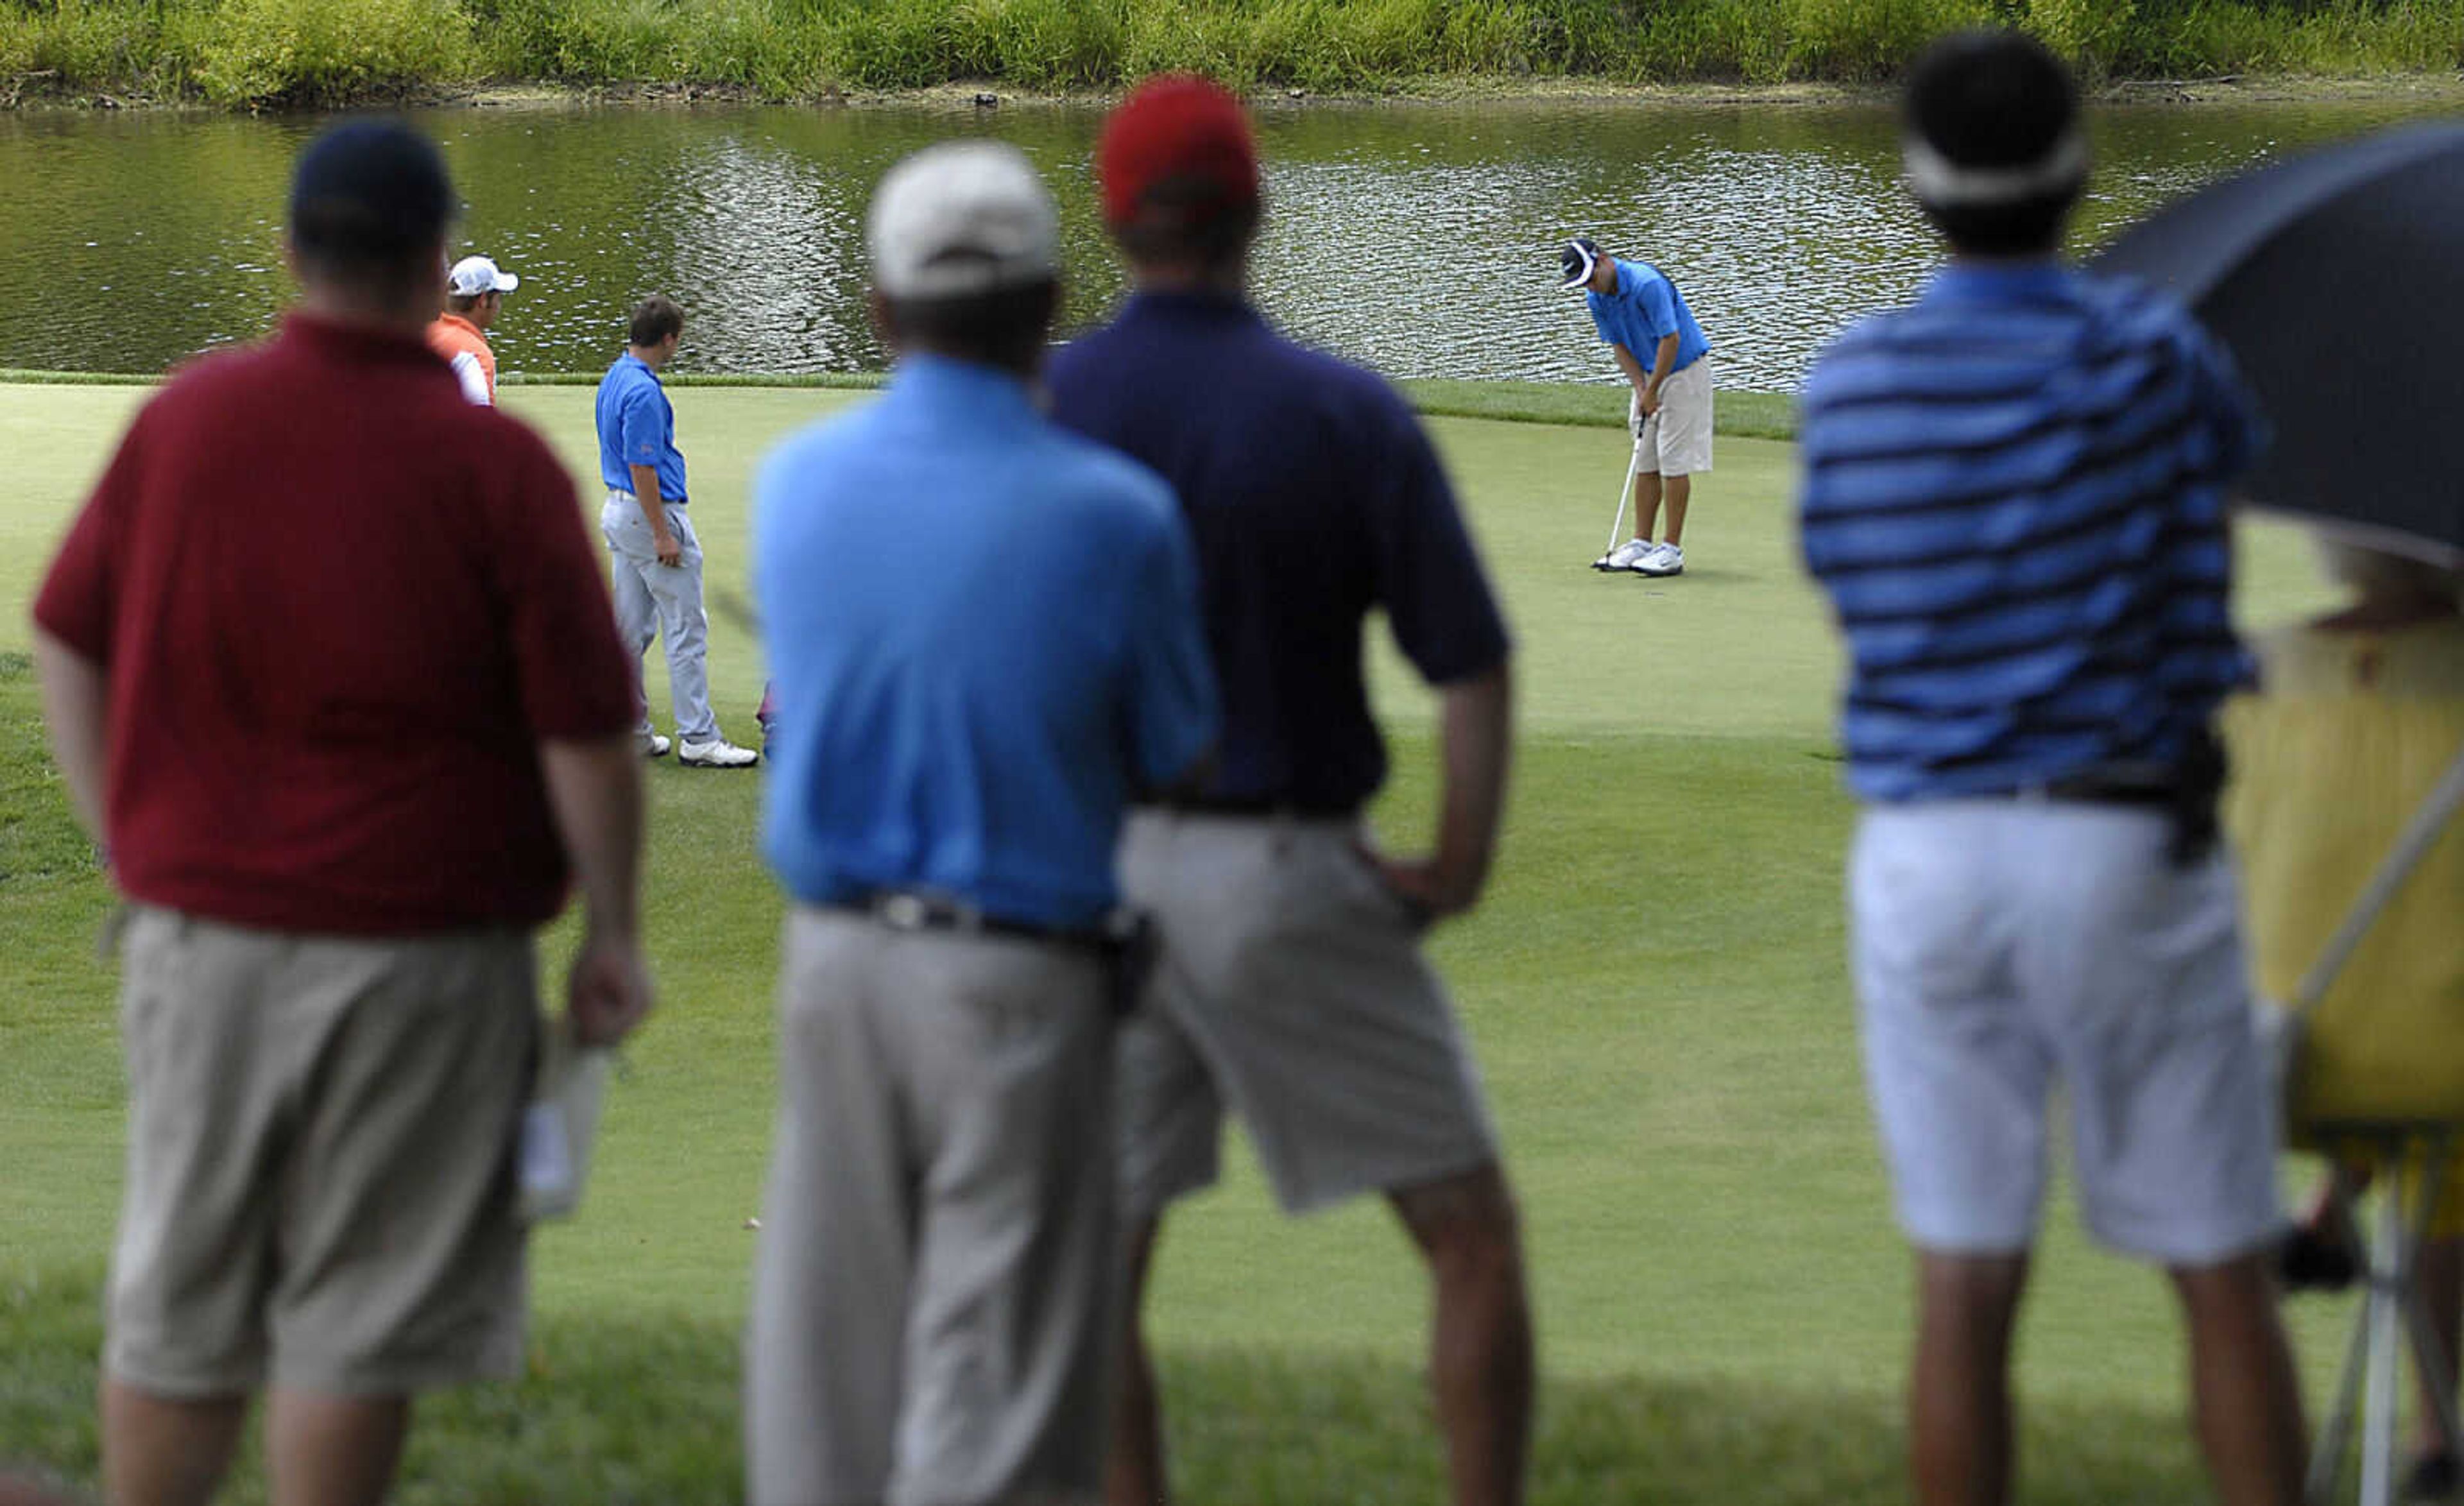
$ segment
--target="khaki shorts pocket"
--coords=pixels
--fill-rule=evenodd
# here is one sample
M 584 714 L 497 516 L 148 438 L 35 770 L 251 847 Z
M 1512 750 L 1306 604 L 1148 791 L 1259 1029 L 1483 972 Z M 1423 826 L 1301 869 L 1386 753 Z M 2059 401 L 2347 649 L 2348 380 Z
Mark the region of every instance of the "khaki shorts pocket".
M 1414 934 L 1425 930 L 1434 919 L 1424 907 L 1394 886 L 1368 849 L 1359 839 L 1348 840 L 1337 849 L 1338 860 L 1351 885 L 1372 912 Z

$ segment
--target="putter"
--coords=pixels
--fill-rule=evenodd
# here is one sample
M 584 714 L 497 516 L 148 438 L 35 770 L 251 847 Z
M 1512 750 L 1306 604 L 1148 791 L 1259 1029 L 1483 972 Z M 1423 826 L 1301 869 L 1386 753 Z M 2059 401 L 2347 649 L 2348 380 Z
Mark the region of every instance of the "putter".
M 1601 557 L 1593 564 L 1594 569 L 1606 572 L 1614 568 L 1606 563 L 1618 545 L 1617 534 L 1622 530 L 1622 520 L 1631 497 L 1633 484 L 1639 470 L 1639 452 L 1630 455 L 1629 465 L 1620 487 L 1617 509 L 1607 545 Z

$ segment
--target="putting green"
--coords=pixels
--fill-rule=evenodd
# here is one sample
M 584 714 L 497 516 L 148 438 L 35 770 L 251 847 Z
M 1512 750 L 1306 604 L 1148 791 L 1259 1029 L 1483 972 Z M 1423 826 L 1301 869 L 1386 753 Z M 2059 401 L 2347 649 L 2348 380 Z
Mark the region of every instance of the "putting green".
M 1617 432 L 1444 418 L 1432 426 L 1483 543 L 1517 635 L 1523 739 L 1504 855 L 1490 901 L 1436 941 L 1479 1049 L 1524 1203 L 1547 1369 L 1555 1376 L 1647 1376 L 1875 1394 L 1896 1386 L 1905 1338 L 1905 1259 L 1889 1224 L 1859 1076 L 1841 948 L 1837 875 L 1852 812 L 1828 756 L 1837 652 L 1793 551 L 1790 445 L 1727 437 L 1696 494 L 1684 578 L 1658 583 L 1591 572 L 1626 454 Z M 758 778 L 686 771 L 656 767 L 649 926 L 666 1001 L 617 1091 L 586 1214 L 539 1241 L 537 1293 L 546 1314 L 667 1314 L 732 1324 L 740 1315 L 774 1088 L 768 995 L 780 902 L 750 848 Z M 55 786 L 33 752 L 32 694 L 20 662 L 0 683 L 14 745 L 0 764 L 0 923 L 13 1000 L 0 1015 L 0 1164 L 9 1167 L 0 1270 L 92 1270 L 106 1247 L 116 1200 L 120 1106 L 109 978 L 87 949 L 104 889 L 62 831 Z M 1222 1191 L 1192 1204 L 1168 1226 L 1155 1318 L 1168 1344 L 1416 1357 L 1421 1345 L 1425 1289 L 1391 1221 L 1368 1206 L 1291 1224 L 1271 1213 L 1253 1167 L 1240 1162 Z M 2156 1280 L 2082 1250 L 2064 1207 L 2055 1215 L 2021 1362 L 2029 1388 L 2080 1403 L 2170 1409 L 2179 1391 L 2174 1322 Z M 0 443 L 18 483 L 0 514 L 0 652 L 24 646 L 25 600 L 53 543 L 142 391 L 64 387 L 0 388 Z M 787 428 L 869 398 L 821 390 L 683 390 L 676 400 L 713 582 L 745 579 L 743 487 L 757 458 Z M 1426 831 L 1429 703 L 1380 646 L 1376 694 L 1397 742 L 1397 782 L 1377 815 L 1397 843 Z M 2244 616 L 2279 621 L 2324 599 L 2295 538 L 2255 526 L 2242 539 Z M 595 491 L 588 388 L 510 388 L 507 406 L 540 426 Z M 714 681 L 727 729 L 748 738 L 762 674 L 753 634 L 722 617 L 713 629 Z M 2313 1370 L 2330 1362 L 2320 1308 L 2302 1318 Z

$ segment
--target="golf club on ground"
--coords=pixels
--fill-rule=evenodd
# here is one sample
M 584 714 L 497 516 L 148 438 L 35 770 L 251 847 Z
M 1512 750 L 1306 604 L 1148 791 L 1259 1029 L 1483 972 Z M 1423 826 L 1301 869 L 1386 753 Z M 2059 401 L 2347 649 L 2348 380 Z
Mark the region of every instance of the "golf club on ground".
M 1617 547 L 1624 514 L 1631 497 L 1633 485 L 1639 464 L 1639 451 L 1630 455 L 1629 465 L 1619 490 L 1617 509 L 1607 545 L 1601 557 L 1593 563 L 1595 570 L 1607 571 L 1614 568 L 1607 563 Z

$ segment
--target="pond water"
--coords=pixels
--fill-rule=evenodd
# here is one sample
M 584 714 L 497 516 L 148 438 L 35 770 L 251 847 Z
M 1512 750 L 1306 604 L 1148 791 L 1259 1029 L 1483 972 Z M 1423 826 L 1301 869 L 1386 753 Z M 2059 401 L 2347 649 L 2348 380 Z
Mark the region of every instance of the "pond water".
M 1397 377 L 1607 379 L 1613 374 L 1574 299 L 1553 291 L 1555 247 L 1571 233 L 1658 262 L 1677 279 L 1712 341 L 1722 386 L 1789 390 L 1823 342 L 1857 316 L 1909 298 L 1936 252 L 1897 181 L 1893 119 L 1881 104 L 1516 102 L 1264 105 L 1259 122 L 1271 202 L 1255 275 L 1260 301 L 1290 332 Z M 507 371 L 595 371 L 613 359 L 627 301 L 655 290 L 678 297 L 692 317 L 678 369 L 761 372 L 873 370 L 886 359 L 864 318 L 862 218 L 874 182 L 897 156 L 948 135 L 988 133 L 1016 143 L 1045 171 L 1062 205 L 1070 284 L 1066 324 L 1092 322 L 1121 295 L 1122 275 L 1103 241 L 1088 163 L 1101 114 L 1086 107 L 551 107 L 422 110 L 412 118 L 442 143 L 468 209 L 457 237 L 524 277 L 493 336 Z M 195 350 L 260 334 L 289 296 L 276 240 L 289 161 L 320 119 L 32 113 L 0 118 L 0 366 L 151 372 Z M 2362 100 L 2103 105 L 2092 117 L 2099 169 L 2076 231 L 2082 247 L 2210 177 L 2302 146 L 2453 108 L 2453 96 Z

